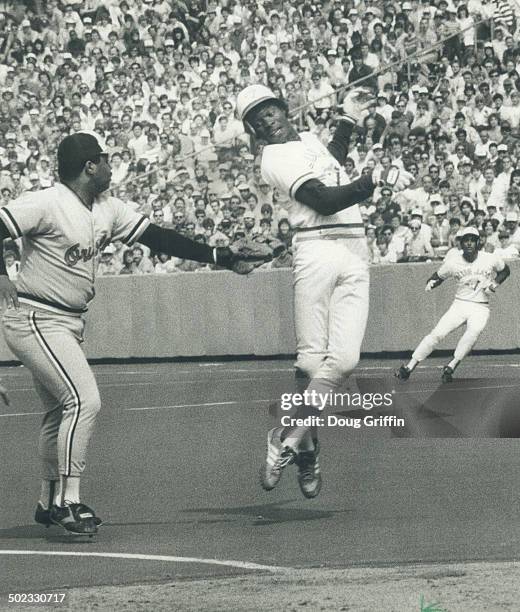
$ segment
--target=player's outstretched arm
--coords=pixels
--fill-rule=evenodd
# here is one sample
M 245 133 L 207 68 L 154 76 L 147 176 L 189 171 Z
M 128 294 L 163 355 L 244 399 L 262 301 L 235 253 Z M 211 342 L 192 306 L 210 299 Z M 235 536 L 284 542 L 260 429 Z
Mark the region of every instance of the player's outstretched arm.
M 12 308 L 10 307 L 18 308 L 19 306 L 17 289 L 13 282 L 9 279 L 4 261 L 2 245 L 4 240 L 10 237 L 9 231 L 3 221 L 0 218 L 0 307 L 5 308 Z
M 437 272 L 434 272 L 433 274 L 428 280 L 425 287 L 425 291 L 430 291 L 439 286 L 445 280 L 438 276 Z
M 139 242 L 147 246 L 154 251 L 165 253 L 171 256 L 217 265 L 234 271 L 240 274 L 246 274 L 263 263 L 273 258 L 273 249 L 261 249 L 259 244 L 254 248 L 248 245 L 235 249 L 227 247 L 213 247 L 193 241 L 174 230 L 150 224 L 139 238 Z

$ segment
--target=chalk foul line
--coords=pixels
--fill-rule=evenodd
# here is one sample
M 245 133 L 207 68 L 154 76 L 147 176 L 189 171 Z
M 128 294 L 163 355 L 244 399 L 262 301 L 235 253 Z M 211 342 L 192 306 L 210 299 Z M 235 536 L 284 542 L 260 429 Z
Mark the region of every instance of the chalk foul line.
M 262 571 L 274 573 L 285 573 L 291 571 L 292 568 L 287 567 L 266 565 L 249 562 L 234 560 L 211 559 L 194 557 L 187 557 L 167 555 L 154 555 L 131 553 L 95 552 L 63 551 L 27 550 L 0 550 L 0 555 L 13 556 L 46 556 L 69 557 L 77 557 L 84 558 L 88 557 L 101 558 L 109 558 L 129 560 L 169 562 L 178 563 L 193 563 L 213 565 L 232 567 L 240 569 Z

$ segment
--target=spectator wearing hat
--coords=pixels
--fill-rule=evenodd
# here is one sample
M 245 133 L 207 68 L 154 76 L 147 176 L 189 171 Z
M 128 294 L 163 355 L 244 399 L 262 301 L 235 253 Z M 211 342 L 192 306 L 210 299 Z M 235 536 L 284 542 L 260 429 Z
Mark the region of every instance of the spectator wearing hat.
M 413 219 L 409 222 L 410 234 L 405 243 L 404 255 L 405 261 L 418 261 L 433 257 L 434 253 L 433 249 L 429 240 L 425 239 L 421 232 L 422 225 L 419 219 Z
M 434 249 L 435 255 L 440 257 L 444 256 L 448 249 L 449 243 L 450 224 L 447 217 L 448 209 L 446 205 L 440 202 L 433 207 L 433 213 L 435 217 L 435 221 L 432 225 L 432 230 L 431 245 Z
M 519 216 L 517 212 L 512 211 L 505 214 L 504 224 L 504 228 L 509 232 L 510 238 L 510 243 L 520 250 L 520 237 Z
M 104 248 L 101 254 L 98 266 L 96 273 L 97 276 L 111 276 L 119 274 L 120 270 L 118 263 L 114 257 L 115 252 L 115 248 L 110 244 Z

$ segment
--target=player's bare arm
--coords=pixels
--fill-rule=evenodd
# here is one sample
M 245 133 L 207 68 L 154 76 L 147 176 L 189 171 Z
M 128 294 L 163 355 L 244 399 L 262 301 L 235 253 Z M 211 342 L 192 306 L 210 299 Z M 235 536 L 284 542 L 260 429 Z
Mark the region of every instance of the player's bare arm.
M 3 249 L 0 249 L 0 305 L 4 308 L 12 308 L 10 307 L 18 308 L 19 306 L 17 289 L 13 282 L 9 279 L 6 268 L 3 255 Z M 0 219 L 0 241 L 2 242 L 10 236 L 7 228 L 4 223 Z

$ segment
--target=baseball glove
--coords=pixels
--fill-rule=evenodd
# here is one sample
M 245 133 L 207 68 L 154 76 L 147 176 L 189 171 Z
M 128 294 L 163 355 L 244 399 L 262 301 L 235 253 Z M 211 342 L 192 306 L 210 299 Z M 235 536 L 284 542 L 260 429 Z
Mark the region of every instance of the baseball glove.
M 284 248 L 283 244 L 277 241 L 263 242 L 258 242 L 249 238 L 243 238 L 233 243 L 228 247 L 217 249 L 219 265 L 223 265 L 228 268 L 239 274 L 248 274 L 260 266 L 276 257 L 282 252 Z

